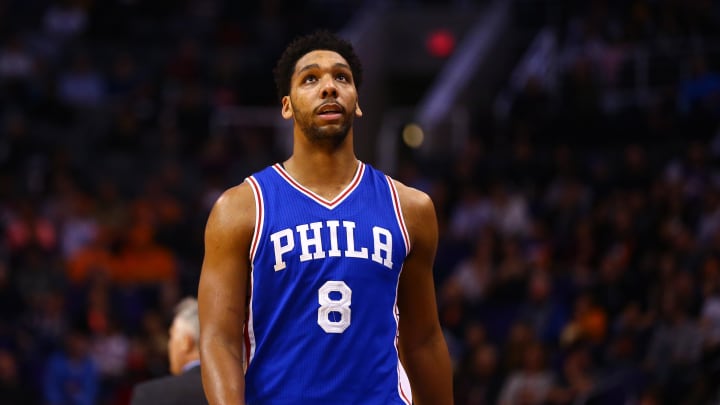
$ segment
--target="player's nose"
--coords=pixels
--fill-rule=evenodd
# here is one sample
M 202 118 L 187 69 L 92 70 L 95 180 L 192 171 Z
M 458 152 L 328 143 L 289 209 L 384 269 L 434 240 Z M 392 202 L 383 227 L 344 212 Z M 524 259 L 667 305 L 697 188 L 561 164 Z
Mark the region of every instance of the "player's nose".
M 334 80 L 329 79 L 325 79 L 327 80 L 324 80 L 321 87 L 322 91 L 322 97 L 324 98 L 331 97 L 336 98 L 337 96 L 337 88 L 335 83 Z

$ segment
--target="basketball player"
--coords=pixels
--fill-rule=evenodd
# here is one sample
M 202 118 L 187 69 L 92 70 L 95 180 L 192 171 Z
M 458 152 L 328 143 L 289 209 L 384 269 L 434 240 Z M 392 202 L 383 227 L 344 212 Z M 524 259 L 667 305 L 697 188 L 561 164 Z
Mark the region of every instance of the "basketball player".
M 208 401 L 213 405 L 246 404 L 400 404 L 439 405 L 452 404 L 450 357 L 438 322 L 432 270 L 438 235 L 434 206 L 427 195 L 393 180 L 355 157 L 353 145 L 353 119 L 362 115 L 356 90 L 361 80 L 361 65 L 350 44 L 327 32 L 319 32 L 294 40 L 283 53 L 275 70 L 283 118 L 293 120 L 293 152 L 289 158 L 249 177 L 241 185 L 228 189 L 215 203 L 205 229 L 205 255 L 199 288 L 202 376 Z

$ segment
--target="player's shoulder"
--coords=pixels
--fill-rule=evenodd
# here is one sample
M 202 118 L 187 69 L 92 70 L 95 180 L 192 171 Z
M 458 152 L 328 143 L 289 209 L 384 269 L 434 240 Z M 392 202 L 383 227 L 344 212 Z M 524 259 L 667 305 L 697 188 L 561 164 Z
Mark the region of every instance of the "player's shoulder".
M 395 179 L 391 179 L 397 192 L 404 221 L 407 227 L 413 245 L 417 245 L 418 241 L 423 241 L 429 238 L 432 239 L 432 235 L 437 232 L 437 219 L 434 205 L 430 196 L 426 193 L 416 188 L 407 185 Z
M 222 192 L 215 202 L 212 208 L 209 219 L 210 223 L 220 224 L 233 227 L 244 224 L 253 224 L 255 213 L 255 199 L 251 185 L 245 181 Z
M 416 188 L 409 186 L 394 178 L 390 178 L 394 185 L 397 191 L 399 200 L 403 210 L 407 209 L 412 210 L 421 210 L 433 209 L 433 202 L 428 194 Z
M 233 211 L 254 205 L 254 197 L 251 185 L 246 181 L 237 185 L 224 190 L 217 198 L 213 206 L 213 211 L 218 211 L 233 210 Z
M 249 181 L 244 181 L 244 182 L 229 188 L 223 191 L 215 202 L 215 206 L 221 208 L 232 207 L 236 207 L 239 205 L 244 205 L 250 203 L 254 203 L 254 197 L 252 187 Z

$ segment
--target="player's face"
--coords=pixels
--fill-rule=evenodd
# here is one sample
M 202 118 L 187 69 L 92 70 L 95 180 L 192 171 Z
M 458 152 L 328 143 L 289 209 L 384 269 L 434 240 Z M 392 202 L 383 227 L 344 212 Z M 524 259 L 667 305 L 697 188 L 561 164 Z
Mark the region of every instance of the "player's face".
M 297 126 L 312 140 L 333 139 L 339 141 L 345 138 L 351 128 L 354 116 L 362 116 L 358 104 L 357 90 L 354 83 L 351 69 L 346 60 L 336 52 L 324 50 L 317 50 L 308 53 L 297 61 L 291 80 L 290 95 L 283 98 L 283 115 L 286 119 L 293 118 Z

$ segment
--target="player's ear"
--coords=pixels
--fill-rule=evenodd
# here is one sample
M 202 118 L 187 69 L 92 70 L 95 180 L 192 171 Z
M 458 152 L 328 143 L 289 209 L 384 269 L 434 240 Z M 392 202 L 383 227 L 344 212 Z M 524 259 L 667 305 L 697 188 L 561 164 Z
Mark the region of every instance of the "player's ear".
M 284 96 L 281 101 L 282 103 L 282 108 L 281 113 L 283 118 L 287 120 L 293 117 L 293 110 L 291 102 L 289 96 Z
M 355 116 L 358 117 L 362 117 L 363 114 L 360 108 L 359 103 L 360 102 L 356 102 L 355 111 Z
M 194 350 L 196 343 L 193 337 L 188 333 L 187 333 L 182 336 L 182 348 L 184 352 L 188 353 Z

